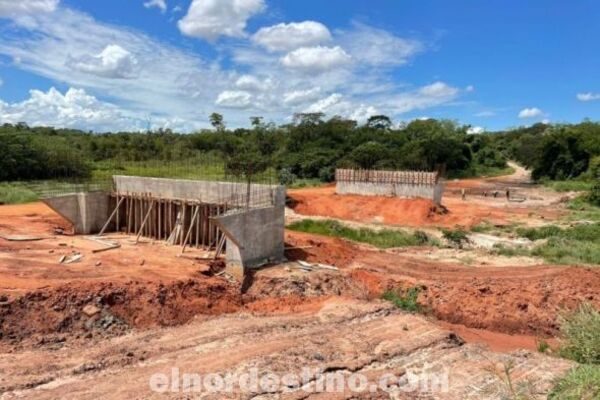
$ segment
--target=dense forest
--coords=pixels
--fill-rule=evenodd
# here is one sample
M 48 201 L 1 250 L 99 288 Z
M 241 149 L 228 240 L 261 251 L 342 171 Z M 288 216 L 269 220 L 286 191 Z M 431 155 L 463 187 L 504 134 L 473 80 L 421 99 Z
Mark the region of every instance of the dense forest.
M 373 116 L 363 125 L 338 117 L 325 120 L 322 113 L 296 115 L 292 124 L 278 126 L 263 122 L 261 118 L 252 118 L 248 129 L 227 129 L 222 116 L 216 113 L 210 116 L 214 129 L 188 134 L 180 134 L 165 130 L 144 133 L 125 132 L 96 134 L 74 130 L 6 124 L 0 127 L 0 181 L 9 181 L 89 176 L 96 167 L 108 161 L 116 163 L 154 160 L 169 163 L 207 155 L 224 160 L 226 167 L 233 172 L 273 170 L 284 184 L 298 179 L 318 179 L 324 182 L 331 181 L 336 167 L 354 167 L 361 168 L 439 170 L 451 178 L 499 173 L 506 170 L 508 159 L 516 160 L 531 169 L 536 180 L 583 180 L 596 183 L 600 177 L 600 123 L 587 121 L 577 124 L 541 124 L 494 133 L 468 134 L 468 126 L 445 120 L 418 120 L 396 127 L 387 116 Z

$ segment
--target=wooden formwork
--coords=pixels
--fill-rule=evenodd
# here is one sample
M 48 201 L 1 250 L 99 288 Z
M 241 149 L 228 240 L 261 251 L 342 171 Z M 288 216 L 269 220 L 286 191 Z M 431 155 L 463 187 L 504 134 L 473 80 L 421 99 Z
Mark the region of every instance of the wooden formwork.
M 112 193 L 113 213 L 107 222 L 107 226 L 112 221 L 117 231 L 142 237 L 166 241 L 170 244 L 207 249 L 216 249 L 225 237 L 216 224 L 211 221 L 211 217 L 220 215 L 228 211 L 228 204 L 213 204 L 205 203 L 194 200 L 177 200 L 161 198 L 143 193 Z

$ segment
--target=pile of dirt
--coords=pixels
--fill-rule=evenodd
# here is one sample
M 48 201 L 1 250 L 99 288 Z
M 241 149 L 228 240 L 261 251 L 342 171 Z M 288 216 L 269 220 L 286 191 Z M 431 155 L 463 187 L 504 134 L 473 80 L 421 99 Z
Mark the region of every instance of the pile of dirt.
M 336 195 L 334 186 L 293 190 L 288 191 L 288 195 L 291 200 L 287 203 L 298 214 L 321 216 L 370 223 L 379 223 L 412 226 L 420 226 L 435 222 L 436 210 L 435 206 L 431 200 L 423 199 L 412 199 L 392 197 L 349 195 Z
M 120 335 L 132 327 L 141 328 L 176 325 L 187 322 L 197 314 L 217 315 L 238 310 L 242 303 L 238 288 L 218 278 L 201 278 L 162 284 L 133 281 L 122 284 L 110 283 L 92 283 L 85 285 L 68 285 L 29 292 L 12 299 L 5 295 L 0 298 L 0 336 L 2 340 L 12 343 L 17 343 L 27 338 L 39 339 L 41 345 L 50 340 L 64 341 L 70 335 L 87 338 Z

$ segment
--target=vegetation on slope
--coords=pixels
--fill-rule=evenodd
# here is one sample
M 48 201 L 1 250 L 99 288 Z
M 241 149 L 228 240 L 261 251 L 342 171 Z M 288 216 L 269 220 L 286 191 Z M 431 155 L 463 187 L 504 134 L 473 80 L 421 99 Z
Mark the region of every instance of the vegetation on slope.
M 303 232 L 328 236 L 333 237 L 342 237 L 353 241 L 370 244 L 377 247 L 382 248 L 429 245 L 435 244 L 435 240 L 431 239 L 423 231 L 417 231 L 413 233 L 409 233 L 399 230 L 382 229 L 382 230 L 374 230 L 363 228 L 357 229 L 351 228 L 333 220 L 321 220 L 306 219 L 287 225 L 287 229 Z

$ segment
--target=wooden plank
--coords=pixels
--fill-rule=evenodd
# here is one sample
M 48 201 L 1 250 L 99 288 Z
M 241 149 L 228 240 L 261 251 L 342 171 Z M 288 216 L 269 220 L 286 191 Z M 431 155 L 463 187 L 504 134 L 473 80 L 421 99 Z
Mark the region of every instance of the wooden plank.
M 121 201 L 118 201 L 117 205 L 111 214 L 101 230 L 98 236 L 102 236 L 113 218 L 117 212 L 123 199 L 119 200 Z
M 135 242 L 135 244 L 137 244 L 144 228 L 147 222 L 153 207 L 153 203 L 152 202 L 149 206 L 143 221 L 141 225 L 140 229 L 137 235 Z
M 182 249 L 180 254 L 183 254 L 188 243 L 189 238 L 192 231 L 198 215 L 199 210 L 199 206 L 196 206 L 193 214 L 190 221 L 190 225 L 188 230 L 185 236 Z

